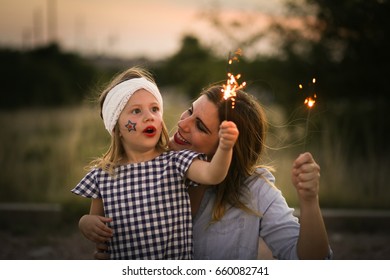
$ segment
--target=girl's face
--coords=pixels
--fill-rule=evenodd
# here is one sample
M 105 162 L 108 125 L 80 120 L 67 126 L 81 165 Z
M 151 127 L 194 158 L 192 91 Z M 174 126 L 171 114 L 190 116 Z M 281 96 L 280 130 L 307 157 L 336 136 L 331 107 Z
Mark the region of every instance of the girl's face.
M 182 114 L 178 123 L 178 127 L 177 131 L 171 139 L 169 145 L 171 149 L 178 150 L 187 149 L 206 154 L 210 159 L 214 154 L 218 146 L 219 141 L 219 137 L 218 135 L 220 122 L 218 116 L 218 111 L 216 106 L 204 94 L 193 103 L 191 107 Z
M 128 156 L 130 151 L 133 153 L 143 153 L 151 151 L 154 151 L 162 132 L 162 116 L 159 104 L 154 96 L 149 92 L 143 89 L 140 89 L 133 94 L 122 111 L 118 119 L 119 131 L 123 146 Z

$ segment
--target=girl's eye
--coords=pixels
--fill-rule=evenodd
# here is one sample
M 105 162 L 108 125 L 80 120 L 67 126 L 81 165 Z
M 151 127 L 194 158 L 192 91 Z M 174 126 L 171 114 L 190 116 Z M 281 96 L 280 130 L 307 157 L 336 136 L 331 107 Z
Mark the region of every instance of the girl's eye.
M 138 109 L 134 109 L 130 112 L 133 114 L 137 114 L 141 112 L 141 110 L 137 108 Z
M 158 112 L 160 110 L 159 107 L 155 106 L 157 107 L 153 107 L 152 110 L 154 112 Z

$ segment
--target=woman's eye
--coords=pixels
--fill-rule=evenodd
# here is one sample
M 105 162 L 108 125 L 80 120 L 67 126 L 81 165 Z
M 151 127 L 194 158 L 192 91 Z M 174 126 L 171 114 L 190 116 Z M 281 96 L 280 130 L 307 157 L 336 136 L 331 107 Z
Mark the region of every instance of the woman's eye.
M 196 122 L 196 126 L 199 130 L 203 132 L 207 132 L 207 130 L 205 129 L 203 124 L 201 124 L 203 123 L 197 120 Z
M 201 131 L 201 132 L 208 133 L 208 132 L 203 123 L 198 119 L 197 118 L 195 124 L 197 129 Z M 189 116 L 193 115 L 193 108 L 191 107 L 187 109 L 186 114 Z

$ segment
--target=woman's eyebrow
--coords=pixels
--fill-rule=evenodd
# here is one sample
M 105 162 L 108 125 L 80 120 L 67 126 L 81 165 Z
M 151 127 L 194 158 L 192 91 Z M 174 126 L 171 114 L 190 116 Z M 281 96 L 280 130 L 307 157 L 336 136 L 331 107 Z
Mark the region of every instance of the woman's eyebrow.
M 197 117 L 196 119 L 201 123 L 204 128 L 208 133 L 208 134 L 212 134 L 210 130 L 204 123 L 201 119 Z
M 201 118 L 197 117 L 196 116 L 196 120 L 200 123 L 201 123 L 201 124 L 204 128 L 208 134 L 212 134 L 211 130 L 208 128 L 202 120 Z M 194 107 L 192 103 L 191 108 L 193 113 L 194 111 Z

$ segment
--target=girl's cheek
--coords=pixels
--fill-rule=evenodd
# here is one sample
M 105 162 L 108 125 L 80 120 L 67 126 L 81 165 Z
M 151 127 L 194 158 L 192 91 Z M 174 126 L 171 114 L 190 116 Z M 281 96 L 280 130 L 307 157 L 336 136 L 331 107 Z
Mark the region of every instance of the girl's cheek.
M 132 120 L 128 120 L 126 124 L 123 126 L 129 131 L 127 132 L 136 131 L 136 127 L 137 123 L 135 122 L 130 121 Z

